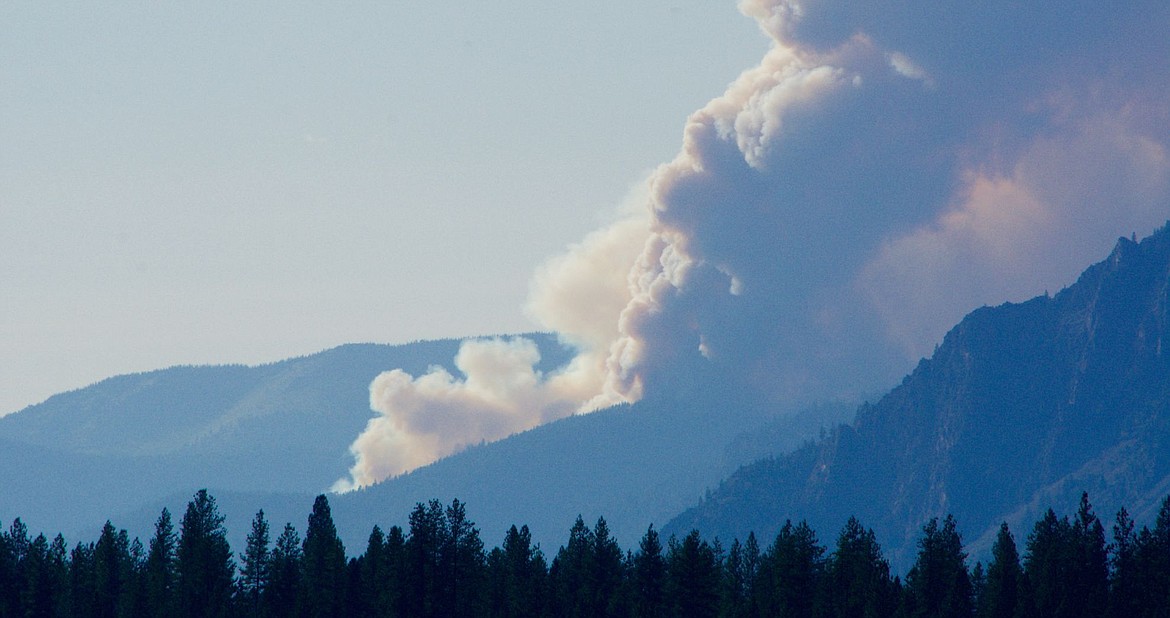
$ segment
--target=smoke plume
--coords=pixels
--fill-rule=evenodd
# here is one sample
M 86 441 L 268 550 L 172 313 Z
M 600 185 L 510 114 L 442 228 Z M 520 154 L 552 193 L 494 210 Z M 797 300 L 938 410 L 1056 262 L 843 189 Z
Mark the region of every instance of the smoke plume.
M 473 442 L 498 439 L 562 416 L 664 393 L 701 378 L 780 410 L 800 402 L 888 386 L 966 312 L 982 304 L 1018 300 L 1065 285 L 1119 236 L 1151 231 L 1170 216 L 1170 5 L 1160 2 L 1109 4 L 1076 0 L 1053 9 L 1040 3 L 943 1 L 745 0 L 739 5 L 773 41 L 765 57 L 688 120 L 678 156 L 649 175 L 642 210 L 594 234 L 537 270 L 529 308 L 534 317 L 580 351 L 571 365 L 549 376 L 535 372 L 536 347 L 522 340 L 467 342 L 458 357 L 462 380 L 438 370 L 415 379 L 396 370 L 380 376 L 370 388 L 376 416 L 352 447 L 358 462 L 341 486 L 363 486 L 427 463 Z

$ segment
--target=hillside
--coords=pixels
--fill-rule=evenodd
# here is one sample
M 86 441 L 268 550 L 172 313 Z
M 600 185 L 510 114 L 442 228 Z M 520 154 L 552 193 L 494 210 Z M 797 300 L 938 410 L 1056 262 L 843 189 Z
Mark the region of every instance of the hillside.
M 444 340 L 399 345 L 351 344 L 307 356 L 254 367 L 234 366 L 177 367 L 139 374 L 118 376 L 78 390 L 61 394 L 0 419 L 0 521 L 20 516 L 35 529 L 69 532 L 93 526 L 178 494 L 187 496 L 198 487 L 212 487 L 223 491 L 308 494 L 323 492 L 353 464 L 348 448 L 370 417 L 368 384 L 380 372 L 398 367 L 419 374 L 432 365 L 450 365 L 460 341 Z M 569 354 L 549 335 L 534 335 L 543 352 L 542 369 L 551 369 L 566 361 Z
M 330 496 L 335 523 L 348 549 L 363 548 L 372 526 L 406 525 L 409 512 L 418 501 L 461 499 L 488 542 L 498 542 L 510 524 L 529 525 L 535 541 L 553 549 L 565 542 L 564 536 L 578 514 L 591 522 L 604 515 L 614 536 L 627 546 L 636 543 L 651 522 L 660 525 L 692 503 L 739 466 L 756 458 L 793 450 L 822 431 L 826 419 L 841 419 L 849 404 L 820 405 L 790 415 L 776 416 L 773 410 L 736 400 L 713 388 L 683 389 L 670 399 L 652 399 L 553 422 L 496 442 L 478 445 L 407 474 L 352 493 Z M 234 542 L 242 543 L 252 515 L 262 507 L 273 522 L 290 522 L 303 529 L 313 495 L 284 493 L 224 491 L 213 487 Z M 192 491 L 177 491 L 117 520 L 133 534 L 148 535 L 161 508 L 182 509 Z
M 923 523 L 935 515 L 955 514 L 975 553 L 987 547 L 1001 520 L 1017 527 L 1051 504 L 1071 510 L 1082 492 L 1088 490 L 1104 519 L 1124 503 L 1138 518 L 1148 518 L 1170 486 L 1170 362 L 1163 352 L 1170 285 L 1170 227 L 1139 243 L 1122 238 L 1108 259 L 1087 269 L 1076 283 L 1054 296 L 974 311 L 898 387 L 813 443 L 823 419 L 841 419 L 840 406 L 822 406 L 794 416 L 778 416 L 778 407 L 721 388 L 718 375 L 680 375 L 669 393 L 626 406 L 568 418 L 496 442 L 482 444 L 395 479 L 333 499 L 335 517 L 346 544 L 358 546 L 373 524 L 400 524 L 417 501 L 462 499 L 489 541 L 513 523 L 530 525 L 537 540 L 554 547 L 575 516 L 605 516 L 621 542 L 632 544 L 652 521 L 658 525 L 695 502 L 724 477 L 716 490 L 664 527 L 667 534 L 695 528 L 726 539 L 753 531 L 767 539 L 788 518 L 806 518 L 829 540 L 852 513 L 874 528 L 896 566 L 906 564 Z M 352 462 L 348 446 L 370 417 L 367 384 L 379 372 L 396 366 L 415 374 L 454 358 L 458 340 L 396 346 L 352 345 L 260 367 L 182 367 L 113 379 L 57 397 L 0 420 L 0 518 L 22 517 L 36 530 L 90 531 L 107 517 L 143 536 L 163 504 L 180 509 L 195 488 L 207 487 L 223 498 L 229 528 L 240 535 L 254 511 L 263 507 L 274 521 L 302 523 L 313 496 L 341 476 Z M 566 361 L 568 353 L 549 336 L 538 337 L 545 372 Z
M 1052 297 L 1045 295 L 1022 303 L 975 310 L 950 332 L 936 351 L 878 403 L 861 407 L 853 422 L 790 455 L 764 460 L 740 469 L 707 498 L 672 521 L 665 530 L 679 532 L 695 528 L 723 538 L 746 535 L 749 529 L 769 539 L 787 518 L 808 519 L 824 538 L 832 539 L 851 513 L 873 528 L 896 564 L 907 564 L 920 528 L 930 517 L 955 514 L 975 554 L 987 549 L 1000 522 L 1007 521 L 1022 539 L 1027 534 L 1019 525 L 1039 519 L 1037 511 L 1053 505 L 1071 512 L 1082 491 L 1088 491 L 1102 518 L 1110 521 L 1119 505 L 1147 520 L 1170 489 L 1170 357 L 1167 308 L 1170 289 L 1170 225 L 1139 243 L 1121 238 L 1108 258 L 1084 271 L 1076 283 Z

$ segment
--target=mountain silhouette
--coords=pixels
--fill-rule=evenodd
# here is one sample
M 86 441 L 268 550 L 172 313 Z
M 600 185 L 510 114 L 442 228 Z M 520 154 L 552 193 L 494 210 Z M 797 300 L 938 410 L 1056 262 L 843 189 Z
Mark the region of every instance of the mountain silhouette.
M 183 366 L 110 378 L 89 386 L 55 396 L 0 419 L 0 520 L 20 517 L 33 529 L 69 533 L 98 526 L 109 517 L 117 521 L 178 494 L 177 512 L 196 489 L 206 487 L 222 492 L 295 495 L 298 502 L 324 491 L 354 463 L 348 447 L 370 419 L 369 384 L 380 372 L 398 367 L 419 374 L 436 365 L 457 372 L 452 362 L 461 342 L 453 339 L 397 345 L 349 344 L 307 356 L 256 366 Z M 550 370 L 567 361 L 570 353 L 549 334 L 531 334 L 543 353 L 539 369 Z
M 766 459 L 741 468 L 700 503 L 673 520 L 664 531 L 680 533 L 696 528 L 711 536 L 744 538 L 749 531 L 770 539 L 787 519 L 807 519 L 824 538 L 832 539 L 851 514 L 874 529 L 895 564 L 909 564 L 923 525 L 931 518 L 954 514 L 975 556 L 988 549 L 1001 522 L 1009 522 L 1020 539 L 1049 506 L 1072 513 L 1085 490 L 1106 522 L 1123 505 L 1140 520 L 1149 518 L 1170 490 L 1170 342 L 1167 311 L 1170 286 L 1170 224 L 1138 243 L 1122 237 L 1109 257 L 1085 270 L 1076 283 L 1054 295 L 973 311 L 949 332 L 933 354 L 877 403 L 862 405 L 853 422 L 788 455 Z

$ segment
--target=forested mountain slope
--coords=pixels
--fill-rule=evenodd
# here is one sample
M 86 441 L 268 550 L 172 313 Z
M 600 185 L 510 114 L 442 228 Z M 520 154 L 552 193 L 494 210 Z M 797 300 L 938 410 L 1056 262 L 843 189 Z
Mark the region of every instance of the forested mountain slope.
M 349 446 L 371 417 L 368 385 L 379 372 L 397 368 L 420 374 L 432 365 L 450 366 L 461 341 L 443 340 L 399 345 L 353 344 L 302 357 L 260 366 L 217 366 L 179 367 L 111 378 L 85 388 L 65 393 L 0 419 L 0 521 L 20 516 L 34 529 L 67 532 L 97 526 L 105 520 L 202 487 L 238 492 L 282 492 L 313 495 L 325 490 L 353 464 Z M 550 370 L 567 360 L 568 353 L 550 335 L 533 335 L 543 353 L 541 369 Z
M 806 519 L 824 535 L 836 530 L 853 514 L 889 545 L 888 554 L 897 565 L 913 556 L 915 537 L 929 518 L 954 513 L 976 553 L 989 547 L 1002 520 L 1014 525 L 1039 518 L 1038 509 L 1054 506 L 1070 512 L 1086 490 L 1106 520 L 1123 504 L 1140 520 L 1149 518 L 1170 486 L 1170 343 L 1167 312 L 1170 287 L 1170 225 L 1139 243 L 1121 238 L 1108 258 L 1085 271 L 1076 283 L 1053 297 L 1045 295 L 1022 303 L 975 310 L 950 332 L 931 358 L 924 361 L 897 387 L 875 404 L 861 407 L 854 422 L 787 456 L 760 461 L 737 471 L 707 498 L 672 521 L 666 531 L 683 532 L 694 527 L 709 535 L 743 538 L 750 529 L 769 539 L 787 519 Z
M 418 502 L 459 499 L 467 504 L 486 540 L 497 543 L 510 525 L 529 525 L 535 541 L 551 549 L 566 541 L 562 536 L 579 514 L 591 522 L 604 515 L 616 539 L 633 544 L 652 522 L 660 526 L 741 465 L 762 456 L 790 451 L 820 432 L 826 421 L 844 419 L 847 403 L 825 404 L 782 416 L 758 402 L 743 401 L 703 381 L 703 386 L 680 387 L 672 396 L 565 418 L 493 443 L 480 444 L 412 472 L 362 490 L 330 497 L 339 533 L 349 548 L 361 547 L 373 526 L 407 525 L 406 516 Z M 256 491 L 228 491 L 213 487 L 222 507 L 233 543 L 241 543 L 250 519 L 261 507 L 272 521 L 303 527 L 310 495 Z M 135 534 L 148 536 L 161 508 L 179 509 L 190 496 L 190 489 L 177 491 L 115 521 Z M 92 523 L 91 536 L 99 531 Z

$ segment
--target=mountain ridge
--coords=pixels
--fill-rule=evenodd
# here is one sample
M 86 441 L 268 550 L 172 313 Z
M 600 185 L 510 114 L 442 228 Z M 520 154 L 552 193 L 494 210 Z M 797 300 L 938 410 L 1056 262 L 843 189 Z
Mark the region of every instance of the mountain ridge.
M 358 546 L 373 524 L 400 524 L 416 501 L 462 499 L 489 539 L 513 524 L 529 523 L 536 539 L 556 543 L 576 516 L 606 516 L 616 537 L 630 545 L 652 524 L 678 514 L 662 531 L 684 534 L 691 526 L 726 539 L 754 531 L 764 539 L 787 518 L 808 519 L 828 539 L 852 513 L 876 529 L 895 565 L 907 561 L 924 520 L 954 512 L 976 552 L 1002 519 L 1014 525 L 1034 518 L 1039 507 L 1073 505 L 1086 488 L 1104 514 L 1123 503 L 1137 516 L 1150 513 L 1170 483 L 1169 362 L 1164 351 L 1170 283 L 1170 226 L 1139 243 L 1121 238 L 1108 258 L 1086 269 L 1076 282 L 1055 295 L 974 310 L 949 332 L 930 359 L 923 359 L 895 388 L 816 441 L 817 422 L 842 416 L 828 408 L 805 417 L 719 386 L 719 375 L 699 373 L 678 378 L 676 392 L 658 394 L 629 406 L 571 417 L 464 451 L 365 490 L 332 498 L 338 529 L 348 545 Z M 301 521 L 310 496 L 323 491 L 353 463 L 347 447 L 369 419 L 368 382 L 381 371 L 398 368 L 417 375 L 433 365 L 451 367 L 460 339 L 402 345 L 346 344 L 320 353 L 257 366 L 181 367 L 112 378 L 1 418 L 0 489 L 16 499 L 0 504 L 0 518 L 19 516 L 46 530 L 80 530 L 122 513 L 134 534 L 147 534 L 161 504 L 175 507 L 200 486 L 228 497 L 240 528 L 261 507 L 276 521 Z M 141 426 L 168 401 L 183 399 L 194 417 L 180 427 L 146 427 L 161 434 L 117 442 L 120 430 Z M 86 425 L 68 422 L 88 410 L 146 401 L 147 408 L 123 412 L 110 427 L 91 417 Z M 548 335 L 536 335 L 545 372 L 568 360 L 571 353 Z M 71 477 L 41 493 L 29 479 L 44 478 L 39 466 L 55 475 L 92 471 L 106 476 L 96 482 Z M 213 398 L 202 397 L 198 375 L 215 375 Z M 90 508 L 69 508 L 82 485 Z M 1142 385 L 1130 394 L 1113 387 L 1118 383 Z M 984 445 L 997 445 L 996 457 L 984 457 Z
M 1122 237 L 1106 259 L 1086 269 L 1076 282 L 1055 295 L 974 310 L 948 333 L 931 358 L 923 360 L 900 384 L 874 404 L 862 405 L 852 423 L 840 426 L 829 437 L 788 456 L 745 466 L 723 482 L 711 496 L 674 519 L 664 530 L 678 532 L 694 527 L 722 537 L 746 535 L 749 528 L 766 538 L 788 518 L 807 519 L 824 534 L 833 534 L 850 514 L 856 515 L 890 545 L 892 561 L 904 564 L 913 554 L 915 537 L 928 519 L 953 513 L 971 536 L 973 552 L 983 551 L 1001 521 L 1018 524 L 1036 518 L 1036 505 L 1075 505 L 1081 490 L 1087 490 L 1107 518 L 1124 503 L 1132 512 L 1148 513 L 1170 481 L 1170 459 L 1161 454 L 1170 443 L 1170 357 L 1162 352 L 1167 323 L 1167 293 L 1170 288 L 1170 229 L 1167 225 L 1139 243 Z
M 46 530 L 70 532 L 128 513 L 178 492 L 189 493 L 201 487 L 238 492 L 320 493 L 347 472 L 353 461 L 349 447 L 371 416 L 368 385 L 380 372 L 396 368 L 422 373 L 432 366 L 444 366 L 457 375 L 452 361 L 462 340 L 449 339 L 409 344 L 347 344 L 312 354 L 261 365 L 182 366 L 108 378 L 85 388 L 69 391 L 0 418 L 0 494 L 0 519 L 20 518 Z M 530 334 L 542 351 L 541 369 L 550 370 L 568 360 L 570 353 L 550 334 Z

